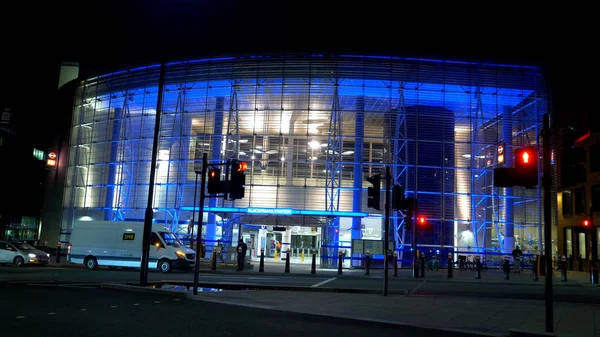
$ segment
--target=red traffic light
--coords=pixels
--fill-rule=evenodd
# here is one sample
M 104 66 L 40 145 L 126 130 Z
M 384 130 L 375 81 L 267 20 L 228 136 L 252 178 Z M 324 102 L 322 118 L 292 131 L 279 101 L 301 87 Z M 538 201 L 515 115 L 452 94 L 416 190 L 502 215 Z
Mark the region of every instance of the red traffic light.
M 591 222 L 587 219 L 583 219 L 585 220 L 582 220 L 582 225 L 585 227 L 589 227 L 590 223 Z
M 537 165 L 537 148 L 529 146 L 523 148 L 517 149 L 515 155 L 516 163 L 515 167 L 529 167 L 532 165 Z
M 419 217 L 418 219 L 418 223 L 421 225 L 425 224 L 426 220 L 424 217 Z
M 240 162 L 238 167 L 238 171 L 245 171 L 247 168 L 248 167 L 247 162 Z

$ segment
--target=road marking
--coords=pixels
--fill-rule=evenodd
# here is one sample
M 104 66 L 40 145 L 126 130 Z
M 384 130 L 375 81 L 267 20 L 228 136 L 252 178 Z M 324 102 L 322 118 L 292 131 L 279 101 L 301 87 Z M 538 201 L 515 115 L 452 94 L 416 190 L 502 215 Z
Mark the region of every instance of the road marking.
M 19 319 L 23 319 L 26 317 L 24 316 L 18 316 L 15 318 Z
M 324 281 L 317 283 L 313 285 L 311 285 L 311 287 L 316 288 L 321 286 L 332 281 L 336 280 L 337 278 L 338 277 L 334 277 L 329 279 L 328 279 Z
M 135 303 L 132 305 L 137 306 L 141 305 L 139 304 L 141 303 Z
M 83 308 L 79 310 L 82 312 L 84 312 L 88 310 L 84 308 Z
M 247 277 L 247 279 L 252 280 L 270 280 L 275 279 L 277 278 L 269 277 Z
M 412 294 L 416 292 L 421 286 L 427 282 L 427 280 L 424 280 L 418 284 L 413 290 L 411 290 L 410 294 Z
M 180 299 L 174 299 L 174 301 L 180 301 Z
M 55 312 L 49 312 L 48 315 L 55 315 Z
M 109 307 L 113 309 L 116 308 L 118 307 L 115 305 L 112 305 Z
M 155 305 L 156 304 L 162 303 L 159 301 L 154 301 Z

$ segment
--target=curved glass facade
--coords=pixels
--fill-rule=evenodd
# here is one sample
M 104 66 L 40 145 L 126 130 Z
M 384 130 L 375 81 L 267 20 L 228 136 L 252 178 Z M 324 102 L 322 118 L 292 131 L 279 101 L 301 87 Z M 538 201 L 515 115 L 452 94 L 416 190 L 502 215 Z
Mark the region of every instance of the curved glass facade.
M 212 164 L 233 158 L 247 161 L 245 198 L 238 200 L 206 199 L 205 238 L 209 243 L 228 233 L 237 223 L 246 226 L 300 226 L 319 233 L 319 245 L 337 247 L 350 245 L 350 239 L 370 238 L 382 239 L 383 212 L 367 208 L 367 176 L 385 173 L 386 164 L 391 168 L 393 182 L 405 187 L 407 197 L 417 197 L 420 216 L 425 216 L 429 225 L 417 231 L 419 246 L 453 248 L 455 252 L 497 248 L 512 244 L 512 236 L 527 252 L 538 248 L 542 208 L 540 189 L 493 187 L 493 168 L 503 165 L 512 166 L 512 151 L 516 146 L 535 145 L 547 107 L 543 77 L 537 68 L 528 67 L 385 57 L 307 55 L 273 57 L 247 57 L 186 61 L 166 64 L 154 198 L 155 222 L 164 222 L 185 238 L 198 194 L 195 170 L 200 170 L 203 152 Z M 154 65 L 112 73 L 82 81 L 74 108 L 62 227 L 69 229 L 76 220 L 143 221 L 147 202 L 160 66 Z M 399 250 L 412 241 L 409 231 L 403 231 L 403 217 L 394 212 L 390 229 Z M 498 147 L 502 146 L 506 154 L 499 162 Z

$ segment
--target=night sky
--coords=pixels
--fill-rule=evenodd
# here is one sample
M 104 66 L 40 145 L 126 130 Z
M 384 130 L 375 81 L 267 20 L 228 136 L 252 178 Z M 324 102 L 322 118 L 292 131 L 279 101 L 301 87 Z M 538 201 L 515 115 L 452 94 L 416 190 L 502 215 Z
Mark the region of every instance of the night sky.
M 128 65 L 198 57 L 287 52 L 356 53 L 481 61 L 536 65 L 544 69 L 550 82 L 559 124 L 586 130 L 586 112 L 591 112 L 592 85 L 598 68 L 589 66 L 595 58 L 593 50 L 592 9 L 583 7 L 571 8 L 560 2 L 561 7 L 526 7 L 508 2 L 479 2 L 477 6 L 458 5 L 454 2 L 441 6 L 433 2 L 405 3 L 401 1 L 380 2 L 374 1 L 319 2 L 185 1 L 123 1 L 87 1 L 3 3 L 0 8 L 3 40 L 2 53 L 2 91 L 0 103 L 11 106 L 30 132 L 43 129 L 53 112 L 45 107 L 57 85 L 57 71 L 61 61 L 77 61 L 91 73 Z M 540 2 L 547 6 L 552 2 Z

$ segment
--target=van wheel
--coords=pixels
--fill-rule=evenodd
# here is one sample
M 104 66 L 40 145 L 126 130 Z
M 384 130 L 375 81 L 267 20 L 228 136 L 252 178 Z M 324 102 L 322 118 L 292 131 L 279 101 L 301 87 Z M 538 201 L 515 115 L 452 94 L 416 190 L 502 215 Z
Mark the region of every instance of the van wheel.
M 18 256 L 14 258 L 14 261 L 13 261 L 16 267 L 21 267 L 24 263 L 24 258 L 20 256 Z
M 97 268 L 99 266 L 95 257 L 87 257 L 84 263 L 87 269 L 89 270 L 93 270 Z
M 158 266 L 159 270 L 163 273 L 169 273 L 171 270 L 171 263 L 170 261 L 166 259 L 163 259 L 159 261 Z

